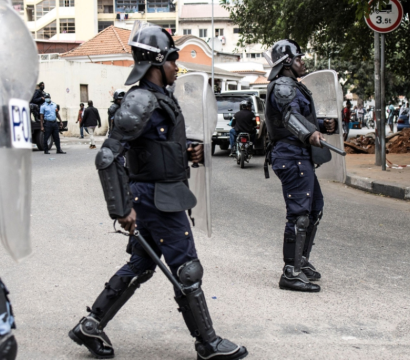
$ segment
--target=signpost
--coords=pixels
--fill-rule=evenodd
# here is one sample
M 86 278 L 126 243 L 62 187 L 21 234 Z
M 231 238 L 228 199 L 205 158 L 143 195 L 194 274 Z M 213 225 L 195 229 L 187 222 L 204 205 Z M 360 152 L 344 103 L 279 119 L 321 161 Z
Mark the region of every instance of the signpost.
M 390 0 L 386 6 L 381 8 L 377 8 L 367 17 L 365 17 L 366 24 L 374 31 L 375 56 L 374 60 L 375 66 L 375 108 L 377 128 L 376 131 L 376 145 L 375 149 L 376 155 L 376 160 L 375 165 L 382 166 L 382 170 L 386 171 L 386 166 L 385 125 L 386 127 L 385 118 L 385 34 L 393 31 L 400 26 L 403 16 L 403 9 L 399 0 Z M 369 5 L 373 3 L 374 0 L 370 0 Z

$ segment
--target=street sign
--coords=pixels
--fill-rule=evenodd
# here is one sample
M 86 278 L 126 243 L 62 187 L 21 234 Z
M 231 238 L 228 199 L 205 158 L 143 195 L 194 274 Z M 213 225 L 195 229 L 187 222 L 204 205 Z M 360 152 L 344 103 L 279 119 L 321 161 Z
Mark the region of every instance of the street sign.
M 403 9 L 400 1 L 396 0 L 390 0 L 388 4 L 384 7 L 380 9 L 375 9 L 375 11 L 368 16 L 365 20 L 368 26 L 374 31 L 380 33 L 387 33 L 392 31 L 396 29 L 400 24 L 402 20 L 403 16 Z M 370 4 L 374 1 L 372 0 L 368 3 Z

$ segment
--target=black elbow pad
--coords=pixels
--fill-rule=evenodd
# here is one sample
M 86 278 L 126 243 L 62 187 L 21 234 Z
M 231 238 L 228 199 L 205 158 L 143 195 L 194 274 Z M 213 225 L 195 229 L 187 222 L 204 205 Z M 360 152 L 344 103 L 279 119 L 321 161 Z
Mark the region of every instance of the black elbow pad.
M 107 139 L 98 153 L 95 162 L 99 175 L 108 209 L 109 214 L 112 219 L 122 218 L 126 216 L 131 212 L 132 206 L 132 195 L 128 183 L 128 176 L 123 165 L 119 163 L 116 159 L 121 152 L 122 147 L 119 141 L 111 139 Z
M 301 141 L 305 144 L 308 144 L 308 139 L 313 132 L 317 131 L 316 126 L 309 122 L 305 117 L 300 114 L 289 111 L 286 115 L 284 119 L 284 127 L 288 130 L 294 135 Z

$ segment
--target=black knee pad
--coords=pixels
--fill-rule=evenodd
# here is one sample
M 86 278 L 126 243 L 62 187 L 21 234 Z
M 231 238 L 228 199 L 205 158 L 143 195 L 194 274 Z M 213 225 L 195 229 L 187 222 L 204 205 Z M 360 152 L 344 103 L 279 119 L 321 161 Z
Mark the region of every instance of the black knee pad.
M 15 339 L 14 335 L 8 334 L 7 335 L 1 336 L 0 337 L 0 359 L 3 360 L 15 360 L 17 356 L 17 343 Z
M 300 216 L 296 219 L 295 224 L 297 232 L 306 232 L 309 226 L 309 216 L 307 215 L 303 215 L 301 216 Z
M 198 259 L 196 259 L 186 263 L 179 267 L 177 274 L 179 279 L 184 286 L 190 286 L 195 284 L 199 282 L 201 282 L 203 275 L 203 268 Z

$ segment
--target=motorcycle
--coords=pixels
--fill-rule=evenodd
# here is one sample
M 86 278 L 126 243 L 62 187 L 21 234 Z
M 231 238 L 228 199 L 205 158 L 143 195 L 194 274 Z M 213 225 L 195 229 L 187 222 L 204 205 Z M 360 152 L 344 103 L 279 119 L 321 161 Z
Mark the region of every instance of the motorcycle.
M 252 157 L 253 153 L 253 144 L 250 140 L 250 134 L 248 133 L 244 133 L 242 132 L 237 136 L 236 141 L 236 148 L 234 153 L 234 157 L 236 160 L 238 165 L 240 165 L 240 168 L 244 168 L 244 166 L 245 162 L 249 163 L 249 161 Z

